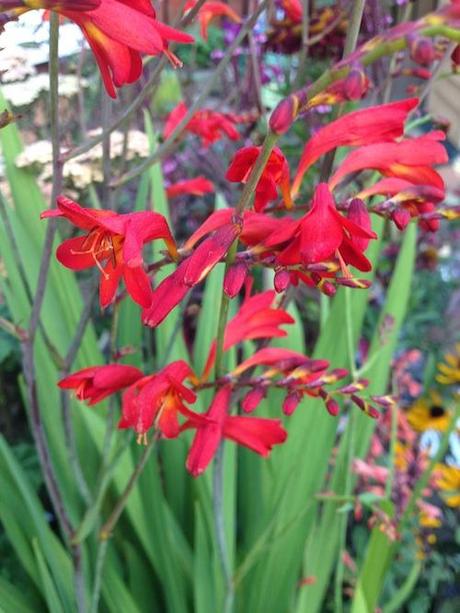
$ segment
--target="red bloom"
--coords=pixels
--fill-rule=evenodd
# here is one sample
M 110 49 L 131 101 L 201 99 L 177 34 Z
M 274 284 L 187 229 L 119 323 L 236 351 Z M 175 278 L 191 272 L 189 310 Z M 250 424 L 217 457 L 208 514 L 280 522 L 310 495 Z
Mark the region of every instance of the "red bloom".
M 199 476 L 208 466 L 215 454 L 222 439 L 226 438 L 246 447 L 266 458 L 274 445 L 283 443 L 286 439 L 287 435 L 279 420 L 250 417 L 232 416 L 228 414 L 232 391 L 230 387 L 226 386 L 218 390 L 207 412 L 202 415 L 194 415 L 185 423 L 184 428 L 195 428 L 197 431 L 187 458 L 186 467 L 193 476 Z
M 223 2 L 217 1 L 206 1 L 201 7 L 198 12 L 198 17 L 200 24 L 201 37 L 206 41 L 208 37 L 208 28 L 211 21 L 217 17 L 226 17 L 236 23 L 240 23 L 241 19 L 237 13 L 228 5 Z M 188 0 L 185 5 L 184 10 L 187 11 L 193 8 L 198 0 Z
M 303 8 L 300 0 L 281 0 L 281 6 L 285 12 L 286 16 L 291 22 L 295 24 L 299 24 L 302 22 Z
M 189 257 L 184 260 L 171 275 L 164 279 L 153 292 L 152 299 L 149 307 L 144 310 L 142 315 L 143 323 L 154 328 L 178 305 L 192 287 L 201 282 L 218 262 L 224 258 L 228 250 L 241 231 L 241 221 L 237 218 L 232 217 L 228 224 L 221 227 L 202 242 Z
M 240 140 L 240 135 L 235 126 L 235 116 L 229 114 L 225 114 L 209 109 L 199 109 L 192 117 L 186 126 L 186 130 L 191 133 L 195 134 L 201 138 L 203 146 L 207 147 L 225 136 L 232 140 Z M 188 110 L 184 102 L 180 102 L 171 112 L 167 118 L 163 134 L 164 138 L 168 138 L 186 115 Z
M 247 296 L 237 313 L 227 324 L 225 329 L 223 350 L 226 351 L 245 340 L 267 339 L 286 336 L 287 334 L 280 326 L 294 323 L 294 320 L 284 309 L 272 307 L 276 294 L 272 289 L 252 296 Z M 216 342 L 213 341 L 201 379 L 206 381 L 215 362 L 216 350 Z
M 88 405 L 93 405 L 101 401 L 108 396 L 118 391 L 131 385 L 136 381 L 143 377 L 143 373 L 138 369 L 129 365 L 113 364 L 108 365 L 89 367 L 76 372 L 60 380 L 58 384 L 61 389 L 74 389 L 77 398 L 81 401 L 86 401 Z
M 279 187 L 286 206 L 290 208 L 292 204 L 290 193 L 289 167 L 286 159 L 280 149 L 275 147 L 271 154 L 256 188 L 255 193 L 254 207 L 256 211 L 260 211 L 264 209 L 269 202 L 277 199 L 277 187 Z M 232 182 L 239 182 L 246 183 L 260 152 L 261 147 L 250 146 L 243 148 L 236 152 L 230 164 L 226 174 L 226 179 Z
M 288 243 L 279 253 L 277 257 L 280 264 L 285 265 L 301 264 L 305 265 L 328 261 L 338 257 L 343 269 L 343 264 L 351 264 L 360 270 L 367 271 L 371 269 L 371 265 L 362 252 L 367 248 L 369 239 L 377 238 L 376 234 L 370 230 L 370 219 L 365 207 L 353 208 L 348 217 L 343 216 L 337 211 L 334 201 L 327 184 L 321 183 L 316 187 L 310 211 L 299 221 L 270 235 L 265 242 L 265 246 L 271 247 Z
M 367 169 L 374 169 L 386 176 L 404 179 L 414 184 L 432 185 L 440 189 L 444 189 L 444 182 L 438 173 L 430 167 L 435 164 L 443 164 L 449 161 L 445 147 L 439 141 L 446 139 L 443 131 L 434 131 L 425 135 L 392 143 L 377 143 L 364 146 L 350 153 L 341 164 L 329 182 L 332 189 L 348 174 Z
M 156 239 L 163 239 L 173 257 L 177 254 L 175 244 L 165 218 L 160 214 L 148 211 L 125 214 L 119 214 L 109 211 L 87 209 L 63 196 L 57 198 L 58 209 L 43 212 L 40 218 L 64 217 L 79 228 L 88 231 L 84 235 L 66 240 L 58 247 L 56 255 L 61 264 L 73 270 L 82 270 L 96 265 L 101 272 L 100 289 L 100 306 L 105 309 L 114 299 L 118 284 L 123 276 L 129 295 L 140 305 L 146 307 L 150 305 L 152 294 L 150 281 L 143 267 L 142 251 L 144 244 Z
M 188 179 L 180 181 L 170 185 L 166 189 L 166 191 L 168 198 L 172 198 L 183 195 L 203 196 L 205 194 L 214 192 L 214 184 L 204 177 L 200 176 L 193 179 Z
M 116 87 L 135 82 L 142 74 L 142 63 L 141 54 L 157 55 L 164 52 L 175 66 L 180 65 L 180 61 L 168 50 L 168 42 L 192 43 L 194 39 L 189 35 L 174 29 L 158 21 L 150 0 L 87 0 L 83 1 L 59 0 L 35 0 L 28 2 L 18 2 L 19 7 L 25 4 L 26 10 L 43 8 L 55 11 L 74 22 L 80 27 L 95 55 L 106 89 L 110 96 L 116 97 Z
M 144 377 L 135 382 L 123 395 L 122 408 L 122 416 L 117 427 L 121 429 L 132 428 L 138 435 L 143 436 L 153 425 L 167 438 L 176 438 L 180 432 L 180 427 L 178 419 L 179 413 L 190 419 L 194 414 L 184 405 L 184 401 L 191 404 L 195 402 L 196 396 L 194 392 L 183 385 L 183 380 L 194 374 L 185 361 L 179 360 L 168 365 L 156 374 Z
M 415 98 L 363 109 L 348 114 L 328 124 L 319 130 L 308 142 L 304 149 L 292 187 L 293 198 L 298 193 L 304 174 L 322 155 L 340 146 L 360 146 L 366 144 L 393 141 L 402 135 L 404 130 L 404 123 L 410 111 L 417 106 L 419 100 Z

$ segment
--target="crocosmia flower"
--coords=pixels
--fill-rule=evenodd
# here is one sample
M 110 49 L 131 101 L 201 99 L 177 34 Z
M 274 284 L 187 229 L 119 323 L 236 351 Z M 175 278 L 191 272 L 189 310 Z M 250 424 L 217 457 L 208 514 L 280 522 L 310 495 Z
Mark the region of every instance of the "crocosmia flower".
M 65 240 L 57 249 L 56 256 L 61 264 L 73 270 L 82 270 L 96 265 L 101 274 L 100 285 L 100 304 L 103 309 L 114 300 L 119 281 L 123 278 L 128 292 L 135 302 L 144 307 L 150 306 L 152 296 L 152 291 L 149 278 L 144 269 L 142 251 L 144 245 L 156 239 L 163 239 L 170 253 L 174 258 L 177 254 L 175 244 L 166 220 L 162 215 L 150 211 L 120 214 L 109 211 L 87 209 L 61 195 L 57 201 L 58 209 L 43 212 L 40 218 L 63 217 L 82 230 L 87 231 L 83 235 Z
M 56 12 L 74 22 L 80 27 L 92 50 L 99 67 L 106 89 L 110 96 L 116 98 L 116 88 L 136 81 L 142 73 L 142 61 L 141 54 L 156 55 L 165 53 L 175 67 L 182 64 L 168 48 L 168 42 L 191 43 L 194 39 L 190 36 L 158 21 L 151 0 L 19 0 L 15 2 L 0 2 L 0 10 L 16 9 L 20 13 L 33 9 L 48 9 Z
M 86 401 L 87 405 L 93 405 L 101 401 L 108 396 L 113 394 L 131 385 L 136 381 L 143 377 L 143 373 L 138 369 L 132 366 L 119 364 L 110 364 L 106 365 L 89 367 L 78 371 L 60 380 L 58 384 L 61 389 L 73 389 L 77 398 L 82 401 Z
M 338 258 L 341 265 L 345 270 L 344 264 L 350 264 L 360 270 L 367 271 L 371 269 L 371 265 L 363 253 L 370 239 L 377 238 L 376 234 L 371 230 L 369 216 L 364 206 L 358 203 L 352 208 L 348 217 L 342 215 L 337 211 L 334 201 L 327 184 L 321 183 L 316 187 L 310 211 L 302 218 L 298 222 L 274 232 L 267 239 L 266 246 L 288 243 L 279 254 L 278 259 L 281 264 L 288 265 L 301 263 L 305 265 L 318 263 Z
M 237 13 L 227 4 L 223 2 L 210 0 L 205 2 L 200 8 L 198 12 L 198 19 L 200 23 L 200 32 L 203 39 L 207 41 L 208 35 L 208 27 L 213 19 L 221 17 L 225 17 L 236 23 L 240 23 L 241 19 Z M 185 5 L 184 11 L 190 11 L 196 4 L 198 0 L 188 0 Z
M 190 473 L 195 477 L 203 473 L 213 458 L 222 439 L 229 439 L 248 448 L 264 457 L 268 456 L 273 446 L 282 443 L 286 440 L 287 434 L 279 420 L 263 418 L 229 415 L 232 390 L 228 385 L 218 390 L 207 412 L 201 415 L 193 414 L 183 428 L 193 428 L 197 431 L 188 455 L 186 466 Z
M 167 198 L 172 198 L 184 195 L 202 196 L 208 193 L 214 192 L 214 184 L 209 180 L 204 177 L 200 176 L 195 178 L 182 180 L 170 185 L 166 189 Z
M 150 428 L 154 427 L 158 430 L 167 438 L 176 438 L 180 432 L 180 427 L 178 419 L 179 414 L 189 418 L 194 414 L 185 406 L 184 401 L 190 404 L 194 403 L 196 399 L 195 393 L 183 384 L 184 380 L 193 375 L 192 370 L 184 361 L 179 360 L 170 364 L 154 375 L 150 375 L 138 380 L 124 392 L 122 403 L 122 416 L 117 427 L 121 429 L 131 428 L 142 438 Z
M 207 147 L 217 141 L 225 137 L 235 141 L 240 139 L 240 135 L 236 128 L 236 124 L 240 118 L 232 114 L 227 114 L 218 112 L 211 109 L 200 109 L 195 113 L 187 124 L 185 130 L 196 135 L 201 138 L 203 146 Z M 163 134 L 165 139 L 169 137 L 178 125 L 188 113 L 188 109 L 184 102 L 180 102 L 171 112 L 167 118 Z
M 289 167 L 285 157 L 279 148 L 275 147 L 271 154 L 257 185 L 255 192 L 254 207 L 256 211 L 262 211 L 270 201 L 277 199 L 277 188 L 279 188 L 286 206 L 291 208 L 292 204 L 290 193 Z M 241 149 L 236 153 L 231 162 L 226 174 L 226 179 L 232 182 L 239 182 L 246 183 L 260 152 L 261 148 L 254 146 L 249 146 Z

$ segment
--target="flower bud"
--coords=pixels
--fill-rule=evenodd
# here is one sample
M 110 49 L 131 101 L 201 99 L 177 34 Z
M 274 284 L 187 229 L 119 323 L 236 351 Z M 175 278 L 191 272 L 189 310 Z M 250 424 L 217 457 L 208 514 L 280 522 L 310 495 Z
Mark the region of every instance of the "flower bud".
M 370 82 L 365 73 L 363 67 L 359 64 L 355 64 L 343 81 L 343 94 L 346 100 L 358 100 L 364 97 L 368 91 Z
M 426 231 L 431 232 L 437 232 L 440 226 L 440 221 L 435 212 L 436 210 L 435 205 L 431 202 L 423 202 L 418 204 L 419 213 L 425 216 L 419 219 L 419 227 Z M 430 213 L 433 213 L 434 215 L 430 217 Z
M 248 392 L 242 401 L 242 407 L 244 412 L 249 413 L 253 412 L 264 398 L 266 394 L 266 390 L 263 386 L 258 386 Z
M 356 406 L 367 415 L 372 418 L 377 419 L 380 417 L 380 413 L 371 405 L 367 402 L 358 396 L 352 395 L 351 399 Z
M 230 266 L 225 276 L 223 288 L 226 295 L 230 298 L 234 298 L 240 291 L 243 285 L 248 273 L 247 265 L 243 262 L 238 262 Z
M 295 410 L 302 399 L 302 395 L 298 392 L 289 392 L 285 398 L 282 408 L 284 414 L 290 416 Z
M 452 52 L 451 57 L 453 68 L 455 71 L 459 69 L 460 63 L 460 44 L 456 46 Z
M 430 38 L 419 36 L 409 36 L 409 44 L 410 56 L 413 61 L 422 66 L 430 66 L 436 57 L 436 52 L 433 44 Z
M 407 226 L 411 218 L 410 213 L 405 209 L 401 208 L 397 209 L 391 213 L 391 218 L 399 230 L 404 230 Z
M 290 96 L 282 100 L 276 107 L 272 113 L 269 120 L 269 126 L 272 132 L 278 135 L 282 135 L 288 131 L 295 120 L 296 119 L 299 107 L 299 99 L 295 94 L 291 94 Z
M 286 269 L 281 269 L 276 272 L 274 278 L 274 288 L 277 293 L 280 293 L 286 290 L 289 285 L 290 281 L 290 274 Z
M 329 414 L 335 417 L 339 414 L 340 408 L 339 404 L 330 396 L 327 396 L 325 400 L 325 406 Z
M 337 284 L 339 285 L 356 289 L 368 289 L 371 285 L 370 280 L 345 277 L 337 277 L 336 280 Z

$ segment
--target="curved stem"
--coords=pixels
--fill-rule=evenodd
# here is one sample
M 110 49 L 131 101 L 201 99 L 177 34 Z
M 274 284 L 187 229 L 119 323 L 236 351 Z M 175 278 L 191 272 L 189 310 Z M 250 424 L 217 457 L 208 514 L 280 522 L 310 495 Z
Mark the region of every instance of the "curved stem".
M 129 496 L 142 472 L 152 451 L 157 443 L 158 437 L 154 435 L 148 444 L 147 444 L 139 461 L 130 477 L 126 486 L 115 507 L 107 520 L 102 527 L 99 534 L 100 541 L 109 539 L 117 522 L 121 515 L 128 501 Z

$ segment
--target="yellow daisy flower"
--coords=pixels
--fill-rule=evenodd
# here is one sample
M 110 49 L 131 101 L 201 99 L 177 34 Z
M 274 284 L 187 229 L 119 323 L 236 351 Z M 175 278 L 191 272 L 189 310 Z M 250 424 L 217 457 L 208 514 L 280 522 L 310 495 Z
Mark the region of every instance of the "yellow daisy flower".
M 445 362 L 438 363 L 439 374 L 436 376 L 436 380 L 440 383 L 446 385 L 451 385 L 460 384 L 460 343 L 455 344 L 455 353 L 447 353 L 444 357 Z
M 407 413 L 407 419 L 411 427 L 418 432 L 423 432 L 427 430 L 432 430 L 445 431 L 449 425 L 451 413 L 444 408 L 443 404 L 443 400 L 439 393 L 434 390 L 430 390 L 429 397 L 420 398 L 410 407 Z
M 436 473 L 438 476 L 436 480 L 437 487 L 443 492 L 443 497 L 447 505 L 451 507 L 460 507 L 460 468 L 453 466 L 442 464 L 436 466 Z

